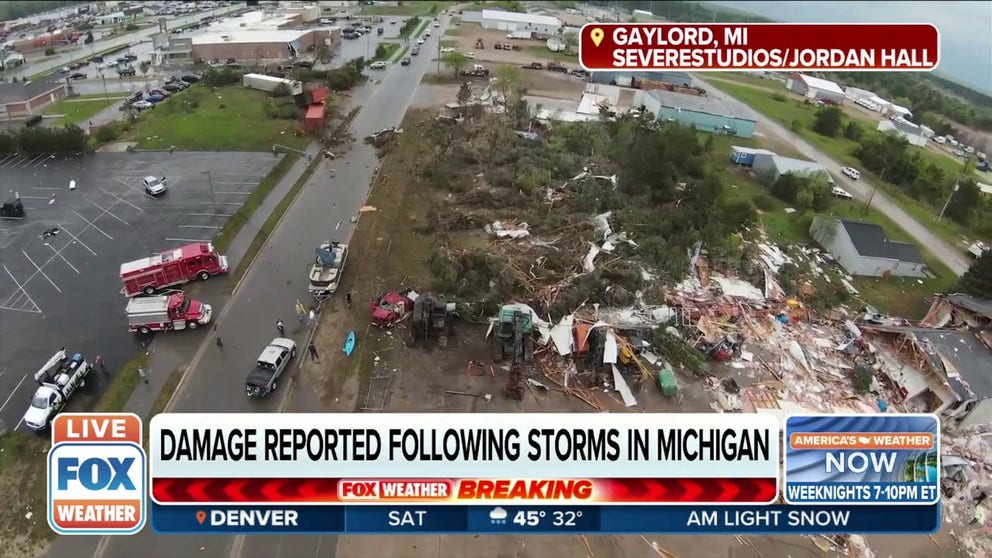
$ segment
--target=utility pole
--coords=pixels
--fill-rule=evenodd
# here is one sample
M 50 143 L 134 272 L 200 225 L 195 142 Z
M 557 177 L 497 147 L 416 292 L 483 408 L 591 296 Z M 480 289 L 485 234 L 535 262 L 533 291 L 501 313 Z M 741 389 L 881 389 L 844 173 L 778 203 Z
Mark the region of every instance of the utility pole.
M 940 223 L 941 220 L 951 200 L 953 195 L 959 190 L 960 184 L 960 180 L 964 173 L 960 173 L 957 177 L 951 191 L 948 196 L 939 214 L 935 220 L 936 223 Z
M 437 41 L 437 57 L 436 55 L 437 63 L 437 76 L 440 76 L 441 70 L 441 51 L 440 36 Z
M 216 208 L 216 200 L 213 182 L 212 181 L 212 175 L 210 170 L 206 170 L 202 172 L 207 176 L 210 193 L 213 207 Z
M 887 169 L 883 168 L 879 175 L 878 180 L 873 183 L 873 186 L 869 196 L 867 198 L 862 212 L 863 216 L 867 214 L 876 192 L 878 187 L 878 183 L 883 180 L 886 170 Z

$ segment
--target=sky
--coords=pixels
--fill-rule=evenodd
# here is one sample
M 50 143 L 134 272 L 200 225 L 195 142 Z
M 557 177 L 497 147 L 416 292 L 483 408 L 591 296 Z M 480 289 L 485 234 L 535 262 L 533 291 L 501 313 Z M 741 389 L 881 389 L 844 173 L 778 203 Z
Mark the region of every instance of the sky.
M 776 21 L 805 23 L 934 23 L 941 33 L 941 61 L 936 73 L 992 95 L 992 0 L 981 1 L 954 1 L 932 2 L 900 1 L 877 2 L 857 1 L 711 1 L 711 3 L 762 16 Z

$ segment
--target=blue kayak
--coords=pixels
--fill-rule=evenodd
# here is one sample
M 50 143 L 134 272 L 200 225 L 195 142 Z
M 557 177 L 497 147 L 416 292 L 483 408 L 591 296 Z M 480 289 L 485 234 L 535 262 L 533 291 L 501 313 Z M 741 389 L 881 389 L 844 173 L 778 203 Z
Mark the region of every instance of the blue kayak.
M 356 335 L 354 331 L 350 331 L 348 335 L 343 348 L 344 353 L 349 357 L 353 353 L 356 343 Z

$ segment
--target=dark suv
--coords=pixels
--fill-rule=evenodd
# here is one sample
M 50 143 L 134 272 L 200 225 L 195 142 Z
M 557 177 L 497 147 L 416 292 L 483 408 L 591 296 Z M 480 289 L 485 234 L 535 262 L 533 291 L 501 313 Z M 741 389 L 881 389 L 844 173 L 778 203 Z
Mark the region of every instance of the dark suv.
M 118 69 L 118 75 L 122 77 L 134 77 L 136 74 L 135 68 L 131 67 L 124 68 Z
M 39 124 L 43 121 L 43 116 L 39 114 L 36 114 L 26 119 L 24 125 L 27 127 L 33 127 Z

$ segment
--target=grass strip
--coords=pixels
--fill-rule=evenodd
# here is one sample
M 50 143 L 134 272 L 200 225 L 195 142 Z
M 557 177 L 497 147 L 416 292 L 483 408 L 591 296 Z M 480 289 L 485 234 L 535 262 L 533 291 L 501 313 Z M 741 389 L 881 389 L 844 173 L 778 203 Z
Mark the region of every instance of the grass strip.
M 141 381 L 138 371 L 139 367 L 147 367 L 150 361 L 150 352 L 146 349 L 142 349 L 123 365 L 117 375 L 113 377 L 108 387 L 102 395 L 94 408 L 94 412 L 121 412 L 125 410 L 125 406 L 137 385 Z M 98 373 L 95 369 L 92 373 Z
M 255 212 L 301 156 L 295 153 L 287 153 L 266 176 L 247 198 L 242 206 L 230 217 L 221 230 L 214 238 L 213 242 L 217 250 L 222 253 L 228 249 L 236 236 L 247 223 Z
M 158 414 L 166 411 L 166 408 L 179 385 L 188 366 L 177 366 L 169 375 L 159 394 L 153 403 L 148 415 L 143 422 L 143 444 L 147 451 L 149 440 L 149 426 L 152 418 Z
M 402 46 L 402 48 L 400 49 L 398 54 L 392 59 L 393 63 L 400 62 L 398 61 L 402 60 L 402 57 L 406 55 L 410 47 L 406 46 Z

